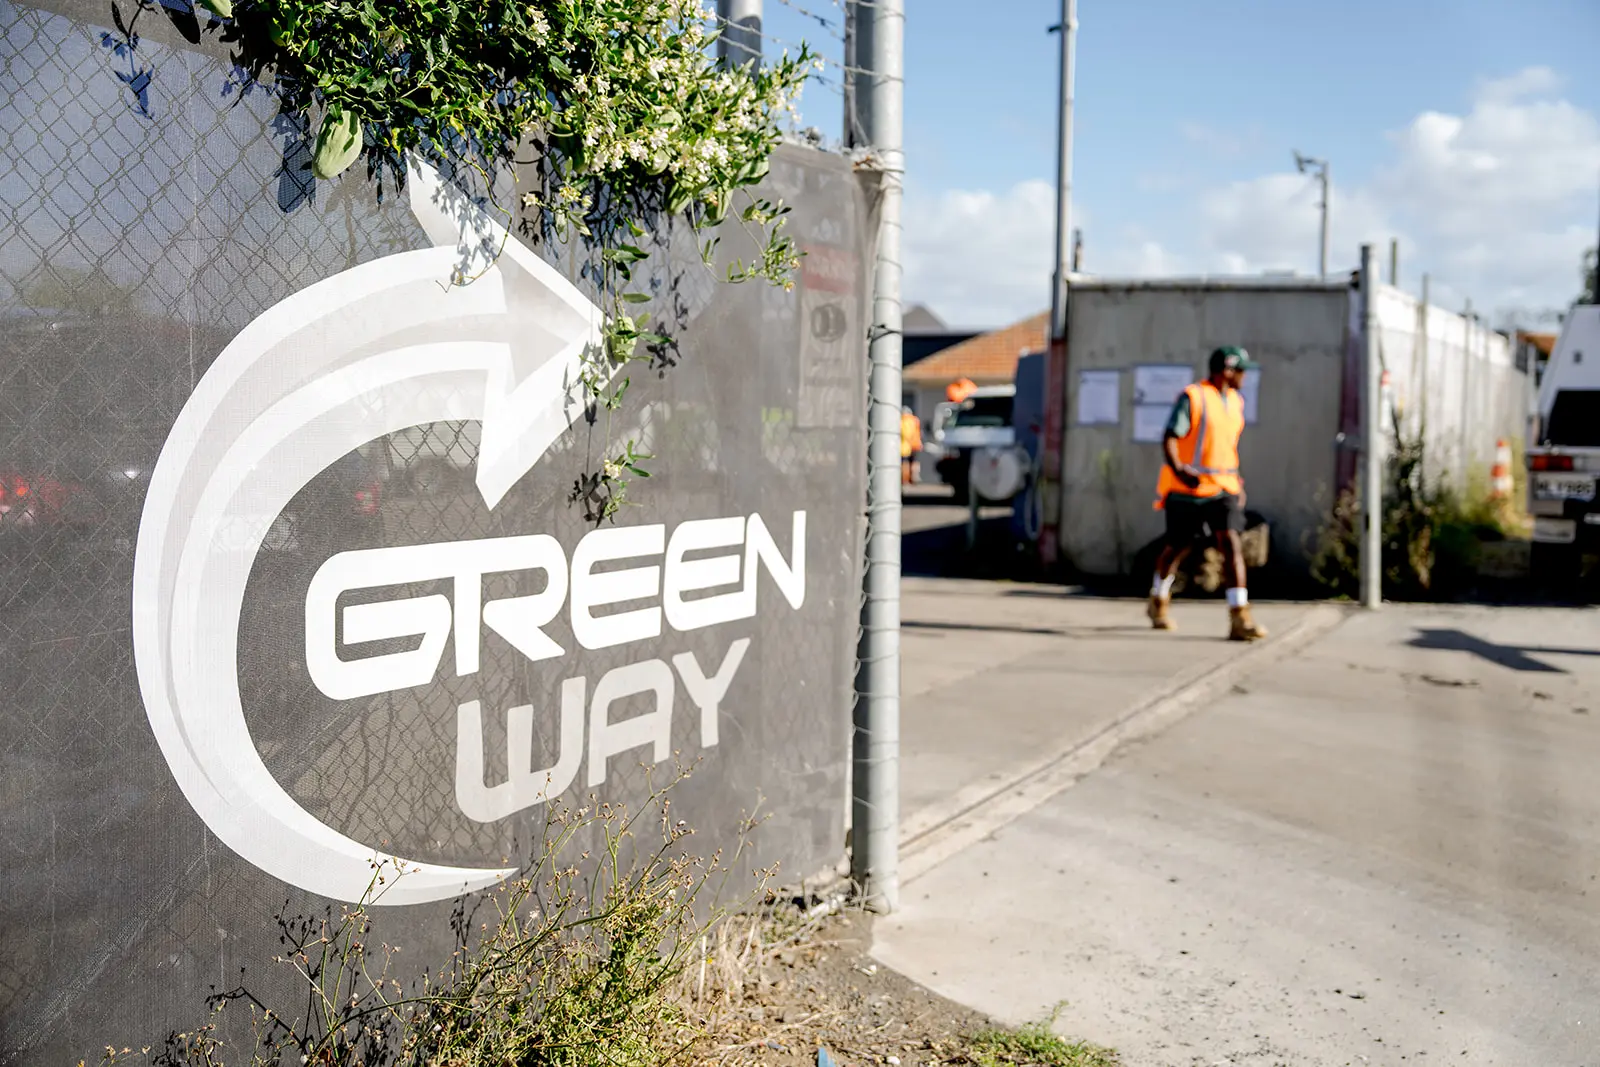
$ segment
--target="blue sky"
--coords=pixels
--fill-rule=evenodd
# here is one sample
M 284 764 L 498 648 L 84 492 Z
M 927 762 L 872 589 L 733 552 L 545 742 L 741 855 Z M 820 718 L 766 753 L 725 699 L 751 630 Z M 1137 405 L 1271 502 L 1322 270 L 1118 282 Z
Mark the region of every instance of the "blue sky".
M 1116 274 L 1315 270 L 1316 190 L 1293 171 L 1292 150 L 1330 159 L 1334 178 L 1332 267 L 1353 266 L 1360 241 L 1402 239 L 1402 284 L 1414 290 L 1426 269 L 1441 300 L 1526 316 L 1566 302 L 1576 292 L 1578 259 L 1600 223 L 1600 76 L 1595 73 L 1600 11 L 1597 0 L 1520 0 L 1514 5 L 1468 0 L 1385 4 L 1354 0 L 1339 6 L 1270 0 L 1079 0 L 1073 209 L 1085 232 L 1085 269 Z M 1055 0 L 1002 0 L 980 17 L 972 0 L 907 0 L 908 300 L 926 300 L 948 320 L 991 326 L 1042 307 L 1046 297 L 1055 134 L 1056 44 L 1045 31 L 1060 11 Z M 810 41 L 831 58 L 840 54 L 836 0 L 767 0 L 767 31 L 774 39 Z M 816 83 L 805 91 L 804 121 L 836 133 L 840 100 L 830 87 Z

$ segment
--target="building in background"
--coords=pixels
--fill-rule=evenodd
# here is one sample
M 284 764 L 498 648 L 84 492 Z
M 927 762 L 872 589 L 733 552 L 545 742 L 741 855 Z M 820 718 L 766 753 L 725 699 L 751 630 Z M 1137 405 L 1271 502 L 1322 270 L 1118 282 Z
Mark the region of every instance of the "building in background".
M 1048 315 L 1040 314 L 995 331 L 971 335 L 911 364 L 908 356 L 903 376 L 905 400 L 927 427 L 931 425 L 937 405 L 947 399 L 946 390 L 950 384 L 964 378 L 979 386 L 1008 385 L 1014 382 L 1018 360 L 1023 355 L 1043 350 Z M 911 338 L 908 327 L 907 348 L 910 352 Z
M 1304 578 L 1319 534 L 1336 497 L 1354 486 L 1356 454 L 1347 443 L 1360 440 L 1361 335 L 1360 294 L 1347 278 L 1322 281 L 1287 278 L 1117 280 L 1096 278 L 1075 281 L 1070 297 L 1067 344 L 1069 363 L 1063 390 L 1047 398 L 1064 413 L 1063 483 L 1057 516 L 1059 557 L 1083 575 L 1108 576 L 1138 572 L 1162 531 L 1161 513 L 1152 509 L 1164 427 L 1177 393 L 1200 376 L 1207 353 L 1221 344 L 1242 344 L 1262 366 L 1245 380 L 1246 429 L 1240 448 L 1249 504 L 1271 525 L 1272 562 L 1286 578 Z M 1508 338 L 1480 322 L 1421 302 L 1394 287 L 1376 288 L 1377 346 L 1385 383 L 1382 407 L 1386 439 L 1396 422 L 1407 439 L 1425 438 L 1424 476 L 1463 489 L 1492 470 L 1499 440 L 1521 437 L 1526 425 L 1528 385 Z
M 908 369 L 949 348 L 980 335 L 982 331 L 976 329 L 951 327 L 925 305 L 917 304 L 906 310 L 903 317 L 902 367 Z M 912 404 L 908 391 L 904 404 Z M 927 418 L 922 412 L 918 411 L 919 417 Z

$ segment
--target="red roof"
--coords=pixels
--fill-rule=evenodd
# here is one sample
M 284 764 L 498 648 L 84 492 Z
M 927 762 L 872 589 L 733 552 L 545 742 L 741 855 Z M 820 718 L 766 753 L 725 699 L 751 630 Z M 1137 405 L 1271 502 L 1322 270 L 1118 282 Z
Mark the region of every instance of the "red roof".
M 945 349 L 905 370 L 902 377 L 906 383 L 922 386 L 943 386 L 964 376 L 981 385 L 1009 383 L 1014 380 L 1017 363 L 1022 355 L 1045 350 L 1048 313 L 1040 313 L 1013 325 L 975 337 Z

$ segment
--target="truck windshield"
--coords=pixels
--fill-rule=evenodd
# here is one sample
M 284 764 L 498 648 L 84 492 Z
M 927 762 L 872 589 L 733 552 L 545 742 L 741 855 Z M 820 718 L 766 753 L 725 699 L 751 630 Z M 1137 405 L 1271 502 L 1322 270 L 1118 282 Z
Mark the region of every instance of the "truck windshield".
M 1558 392 L 1552 406 L 1544 436 L 1550 444 L 1567 447 L 1600 447 L 1600 389 L 1564 389 Z
M 972 398 L 951 415 L 946 427 L 976 427 L 991 428 L 1011 425 L 1014 400 L 1013 396 Z

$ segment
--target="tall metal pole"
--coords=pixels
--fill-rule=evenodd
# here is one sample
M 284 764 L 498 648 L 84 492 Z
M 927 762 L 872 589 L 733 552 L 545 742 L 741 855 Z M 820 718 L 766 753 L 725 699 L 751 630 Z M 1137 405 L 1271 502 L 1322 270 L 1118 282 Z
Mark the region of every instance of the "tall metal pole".
M 1399 243 L 1397 238 L 1391 238 L 1390 244 L 1389 267 L 1389 284 L 1398 288 L 1399 252 Z
M 1376 280 L 1372 244 L 1362 244 L 1360 265 L 1360 288 L 1363 358 L 1362 422 L 1363 444 L 1362 450 L 1360 567 L 1361 603 L 1367 609 L 1379 608 L 1382 598 L 1382 506 L 1383 494 L 1382 471 L 1382 388 L 1376 308 Z
M 867 131 L 871 129 L 871 83 L 865 72 L 872 70 L 874 41 L 874 24 L 870 4 L 854 0 L 846 0 L 845 12 L 844 75 L 844 141 L 847 148 L 867 148 L 872 143 Z
M 740 66 L 753 61 L 758 67 L 761 61 L 762 50 L 763 0 L 718 0 L 717 11 L 722 34 L 717 43 L 718 57 L 724 65 Z
M 1059 83 L 1057 185 L 1055 211 L 1055 234 L 1051 315 L 1051 340 L 1065 338 L 1067 306 L 1067 288 L 1071 259 L 1071 198 L 1075 44 L 1077 24 L 1075 0 L 1061 0 Z
M 1330 183 L 1329 164 L 1324 160 L 1321 165 L 1321 220 L 1319 250 L 1319 276 L 1325 282 L 1328 277 L 1328 259 L 1330 200 Z
M 901 508 L 899 432 L 902 397 L 901 209 L 903 174 L 903 72 L 904 0 L 878 0 L 857 10 L 857 20 L 871 19 L 872 59 L 869 73 L 857 75 L 856 86 L 870 98 L 869 138 L 879 176 L 877 242 L 869 354 L 868 525 L 853 744 L 852 875 L 869 907 L 886 913 L 898 907 L 899 783 Z
M 1043 433 L 1040 442 L 1039 482 L 1033 491 L 1041 496 L 1041 520 L 1038 544 L 1040 560 L 1047 568 L 1056 562 L 1058 528 L 1063 504 L 1062 473 L 1067 367 L 1066 343 L 1068 308 L 1068 282 L 1071 260 L 1071 192 L 1076 25 L 1077 0 L 1061 0 L 1061 23 L 1052 30 L 1060 33 L 1057 184 L 1051 302 L 1046 362 Z

